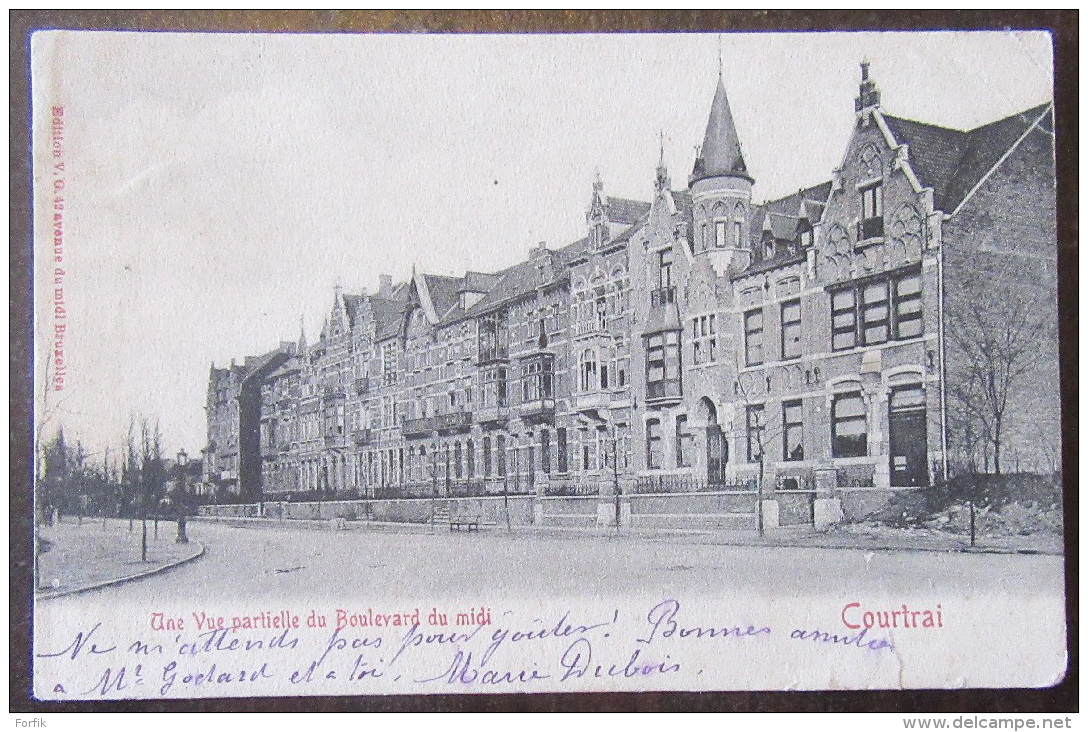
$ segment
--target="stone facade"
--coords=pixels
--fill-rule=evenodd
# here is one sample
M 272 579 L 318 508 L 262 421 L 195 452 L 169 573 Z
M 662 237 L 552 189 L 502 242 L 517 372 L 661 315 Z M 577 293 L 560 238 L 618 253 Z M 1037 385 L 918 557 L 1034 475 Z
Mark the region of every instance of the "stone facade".
M 968 132 L 953 131 L 886 115 L 864 64 L 853 133 L 831 180 L 757 205 L 724 87 L 719 79 L 705 136 L 685 190 L 675 190 L 663 162 L 657 167 L 653 200 L 645 203 L 607 196 L 598 178 L 589 197 L 586 237 L 563 248 L 533 247 L 527 260 L 500 272 L 449 277 L 418 273 L 398 285 L 385 276 L 377 293 L 350 295 L 337 291 L 319 338 L 286 345 L 243 367 L 212 369 L 208 393 L 209 445 L 205 463 L 225 483 L 244 472 L 247 450 L 258 456 L 260 492 L 266 497 L 334 492 L 371 497 L 497 494 L 571 495 L 753 489 L 777 498 L 780 522 L 812 521 L 816 504 L 846 490 L 874 491 L 931 485 L 962 466 L 982 462 L 987 448 L 952 438 L 953 378 L 966 374 L 971 351 L 948 338 L 951 320 L 964 319 L 982 282 L 1022 295 L 1040 321 L 1056 324 L 1053 150 L 1049 105 Z M 1025 467 L 1040 467 L 1057 444 L 1057 340 L 1045 336 L 1037 373 L 1011 390 L 1004 450 Z M 246 444 L 246 428 L 259 423 L 260 446 Z M 1049 448 L 1031 438 L 1041 425 Z

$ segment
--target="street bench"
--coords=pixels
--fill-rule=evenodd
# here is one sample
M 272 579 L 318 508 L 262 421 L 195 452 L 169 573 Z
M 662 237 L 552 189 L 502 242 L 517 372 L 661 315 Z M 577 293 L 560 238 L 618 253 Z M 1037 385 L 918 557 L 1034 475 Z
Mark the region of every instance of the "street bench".
M 451 532 L 456 530 L 475 531 L 479 532 L 480 523 L 481 523 L 479 518 L 451 518 L 449 522 Z

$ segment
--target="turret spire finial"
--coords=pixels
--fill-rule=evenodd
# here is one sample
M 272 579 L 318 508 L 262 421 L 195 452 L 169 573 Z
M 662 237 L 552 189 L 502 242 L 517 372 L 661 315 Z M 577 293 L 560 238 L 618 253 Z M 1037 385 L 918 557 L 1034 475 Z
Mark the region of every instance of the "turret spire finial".
M 656 186 L 658 193 L 671 187 L 671 181 L 670 181 L 664 159 L 664 134 L 662 129 L 659 133 L 659 160 L 656 172 Z
M 855 112 L 860 113 L 871 108 L 880 106 L 880 92 L 870 73 L 870 62 L 868 57 L 864 57 L 860 63 L 861 73 L 861 81 L 859 85 L 859 93 L 855 100 Z
M 718 57 L 719 75 L 719 79 L 723 79 L 723 69 L 722 46 L 722 36 L 719 32 L 718 37 Z

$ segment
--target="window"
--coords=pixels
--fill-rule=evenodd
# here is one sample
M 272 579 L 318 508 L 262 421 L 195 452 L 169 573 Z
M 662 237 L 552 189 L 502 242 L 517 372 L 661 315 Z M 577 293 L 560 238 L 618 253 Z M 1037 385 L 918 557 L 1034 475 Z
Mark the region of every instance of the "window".
M 773 258 L 775 253 L 775 241 L 772 235 L 769 232 L 763 236 L 763 258 L 768 260 Z
M 381 350 L 381 355 L 383 375 L 383 385 L 388 385 L 395 384 L 397 380 L 397 368 L 396 355 L 393 343 L 387 343 L 382 345 Z
M 837 458 L 846 457 L 863 457 L 867 455 L 867 431 L 865 405 L 860 391 L 837 395 L 833 402 L 833 433 L 832 456 Z
M 752 366 L 764 363 L 763 342 L 763 313 L 761 308 L 747 312 L 744 317 L 745 331 L 746 365 Z
M 783 402 L 783 459 L 787 461 L 798 461 L 804 459 L 803 435 L 803 406 L 800 400 Z
M 673 253 L 670 247 L 659 252 L 658 257 L 659 281 L 658 285 L 661 289 L 672 287 L 672 277 Z
M 467 478 L 476 478 L 475 459 L 475 446 L 473 440 L 469 439 L 466 446 L 467 464 Z
M 504 435 L 498 435 L 496 439 L 496 453 L 497 475 L 503 478 L 506 474 L 506 439 Z
M 676 429 L 675 438 L 676 461 L 678 467 L 690 467 L 693 450 L 693 436 L 687 429 L 687 415 L 681 415 L 676 418 L 675 429 Z
M 455 478 L 460 479 L 463 477 L 463 454 L 462 443 L 459 441 L 454 444 L 454 462 Z
M 801 325 L 801 306 L 799 300 L 794 300 L 781 304 L 781 338 L 782 360 L 799 358 L 802 352 L 801 343 L 802 330 Z
M 862 202 L 862 213 L 858 235 L 858 241 L 883 236 L 883 210 L 882 187 L 878 182 L 861 190 Z
M 523 402 L 532 402 L 553 398 L 553 360 L 549 358 L 536 358 L 525 363 L 523 367 L 522 394 Z
M 568 473 L 567 441 L 567 431 L 565 427 L 561 427 L 556 429 L 557 443 L 557 471 L 560 473 Z
M 661 435 L 660 420 L 656 419 L 649 419 L 646 424 L 647 466 L 648 469 L 660 469 L 663 464 L 663 448 Z
M 856 345 L 856 298 L 854 289 L 848 289 L 832 293 L 832 350 L 841 350 L 851 348 Z
M 491 440 L 490 436 L 484 436 L 483 441 L 484 477 L 491 477 L 492 473 L 492 463 Z
M 479 323 L 478 343 L 479 351 L 479 361 L 484 362 L 490 360 L 506 358 L 508 353 L 508 332 L 502 320 L 501 314 L 487 314 Z M 429 354 L 429 361 L 433 364 L 438 360 L 438 354 L 432 350 Z
M 812 227 L 806 227 L 801 229 L 799 235 L 799 244 L 801 249 L 804 250 L 812 247 L 813 243 L 813 232 Z
M 717 357 L 716 316 L 712 314 L 711 315 L 696 317 L 692 322 L 692 328 L 694 359 L 696 365 L 715 361 Z
M 922 332 L 921 289 L 921 277 L 919 273 L 900 278 L 895 285 L 895 317 L 898 338 L 908 338 L 920 336 Z
M 480 397 L 481 405 L 486 408 L 492 408 L 508 406 L 507 382 L 508 370 L 504 365 L 485 369 L 481 371 L 481 393 Z
M 679 331 L 669 331 L 664 333 L 655 334 L 647 337 L 647 398 L 652 399 L 681 396 L 681 380 L 680 335 Z
M 585 349 L 582 354 L 580 368 L 580 389 L 584 392 L 596 391 L 598 389 L 597 366 L 597 357 L 596 352 L 592 349 Z
M 726 220 L 719 220 L 715 222 L 715 248 L 725 248 L 726 244 Z
M 738 249 L 743 248 L 742 223 L 739 219 L 733 221 L 733 246 Z
M 862 303 L 863 342 L 867 345 L 883 343 L 889 339 L 890 323 L 890 311 L 888 301 L 888 283 L 883 281 L 866 284 L 862 290 Z
M 763 452 L 763 444 L 765 429 L 764 405 L 749 405 L 746 410 L 747 461 L 752 462 L 758 462 L 762 460 Z
M 702 232 L 701 245 L 703 251 L 710 249 L 712 245 L 711 240 L 711 228 L 709 222 L 704 222 L 702 226 Z
M 919 337 L 923 332 L 921 280 L 920 273 L 915 271 L 888 278 L 869 280 L 832 293 L 832 350 L 842 350 L 861 345 L 875 345 L 892 340 Z

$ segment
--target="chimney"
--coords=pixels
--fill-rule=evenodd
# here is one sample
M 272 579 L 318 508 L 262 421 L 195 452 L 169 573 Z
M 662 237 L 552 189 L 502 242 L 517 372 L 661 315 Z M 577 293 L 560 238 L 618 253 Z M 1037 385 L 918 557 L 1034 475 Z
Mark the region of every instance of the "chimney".
M 379 281 L 378 296 L 387 296 L 392 289 L 392 276 L 388 274 L 379 274 Z

